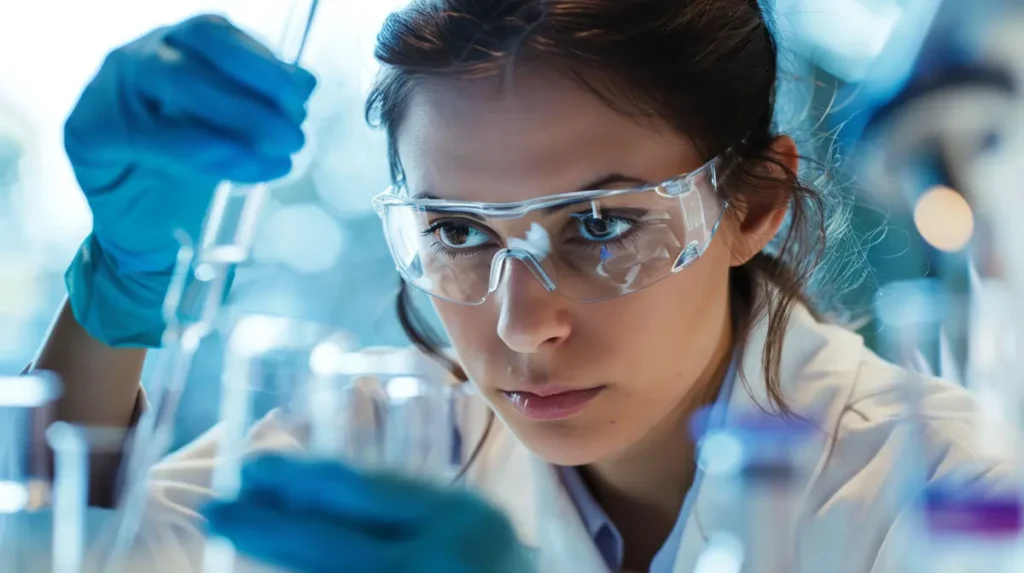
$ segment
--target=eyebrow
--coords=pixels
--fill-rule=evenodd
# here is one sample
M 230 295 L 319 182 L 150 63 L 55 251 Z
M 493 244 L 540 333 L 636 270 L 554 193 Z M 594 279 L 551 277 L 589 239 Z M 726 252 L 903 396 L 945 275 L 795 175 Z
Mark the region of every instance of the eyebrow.
M 647 180 L 619 173 L 611 173 L 594 180 L 578 188 L 575 192 L 598 190 L 612 185 L 625 184 L 635 187 L 642 187 L 651 184 Z M 442 200 L 445 199 L 431 192 L 418 192 L 413 198 L 415 199 Z M 565 207 L 565 204 L 558 204 L 545 208 L 545 213 L 553 213 Z
M 651 183 L 647 180 L 619 173 L 611 173 L 593 181 L 579 188 L 577 191 L 583 191 L 598 190 L 612 185 L 623 184 L 628 184 L 637 187 L 642 187 Z

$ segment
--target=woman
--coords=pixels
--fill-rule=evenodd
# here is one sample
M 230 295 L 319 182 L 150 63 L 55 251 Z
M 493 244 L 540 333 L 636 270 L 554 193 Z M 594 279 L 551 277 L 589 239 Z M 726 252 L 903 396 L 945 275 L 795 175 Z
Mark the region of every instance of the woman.
M 394 188 L 377 202 L 404 283 L 429 292 L 458 359 L 453 371 L 475 385 L 498 421 L 468 415 L 464 436 L 483 436 L 469 471 L 471 484 L 510 518 L 523 550 L 503 517 L 471 496 L 334 466 L 268 458 L 250 466 L 239 502 L 209 508 L 210 525 L 250 555 L 300 571 L 525 571 L 527 552 L 543 571 L 692 571 L 713 530 L 731 527 L 713 507 L 716 479 L 701 480 L 687 426 L 693 412 L 715 402 L 736 415 L 762 410 L 791 419 L 813 420 L 826 434 L 802 483 L 796 556 L 802 571 L 877 571 L 896 566 L 903 548 L 894 538 L 907 505 L 897 495 L 905 373 L 871 354 L 856 335 L 818 320 L 804 291 L 824 247 L 828 198 L 797 180 L 798 155 L 792 138 L 773 132 L 777 52 L 766 18 L 755 0 L 423 0 L 389 17 L 380 34 L 375 54 L 384 66 L 368 102 L 368 115 L 387 131 Z M 67 151 L 94 214 L 94 230 L 68 272 L 69 301 L 35 366 L 62 373 L 71 391 L 61 405 L 63 418 L 126 426 L 132 419 L 144 349 L 159 343 L 159 305 L 176 251 L 175 228 L 195 235 L 213 187 L 218 180 L 263 181 L 285 174 L 303 139 L 299 127 L 314 82 L 307 72 L 281 63 L 219 18 L 200 18 L 158 31 L 111 54 L 67 122 Z M 206 502 L 215 431 L 165 462 L 153 472 L 153 503 L 143 539 L 164 565 L 197 566 L 203 534 L 197 509 Z M 958 469 L 995 488 L 1010 474 L 1009 461 L 977 457 L 970 448 L 972 401 L 964 391 L 934 380 L 919 380 L 928 421 L 921 452 L 935 481 Z M 278 448 L 280 432 L 268 421 L 257 433 L 258 448 Z M 412 341 L 436 354 L 428 337 L 410 327 Z

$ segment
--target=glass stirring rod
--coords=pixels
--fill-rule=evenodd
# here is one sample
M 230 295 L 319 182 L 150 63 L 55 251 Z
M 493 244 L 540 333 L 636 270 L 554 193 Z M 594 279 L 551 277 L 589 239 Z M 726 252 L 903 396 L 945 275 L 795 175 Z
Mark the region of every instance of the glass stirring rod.
M 230 286 L 234 266 L 248 260 L 251 255 L 256 225 L 268 191 L 267 184 L 243 185 L 224 182 L 215 190 L 196 250 L 184 241 L 164 304 L 164 316 L 167 326 L 163 338 L 163 345 L 149 391 L 152 408 L 139 421 L 134 430 L 121 477 L 124 491 L 106 571 L 117 571 L 130 548 L 145 509 L 146 479 L 150 468 L 165 454 L 171 442 L 174 416 L 199 343 L 211 330 Z M 303 56 L 320 0 L 298 0 L 293 6 L 279 50 L 282 59 L 297 65 Z M 307 9 L 301 21 L 294 19 L 304 5 Z

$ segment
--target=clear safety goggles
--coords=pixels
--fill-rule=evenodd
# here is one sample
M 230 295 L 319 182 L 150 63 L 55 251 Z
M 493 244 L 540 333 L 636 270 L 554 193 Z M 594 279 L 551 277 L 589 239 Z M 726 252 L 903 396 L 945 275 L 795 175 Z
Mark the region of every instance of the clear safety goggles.
M 556 291 L 575 302 L 597 302 L 638 291 L 690 266 L 707 250 L 728 204 L 717 190 L 721 159 L 714 159 L 694 171 L 654 185 L 636 188 L 584 191 L 546 196 L 513 203 L 487 203 L 410 197 L 404 187 L 391 187 L 373 200 L 374 208 L 382 220 L 385 234 L 399 274 L 411 285 L 435 297 L 466 305 L 480 304 L 499 287 L 513 260 L 521 261 L 548 291 Z

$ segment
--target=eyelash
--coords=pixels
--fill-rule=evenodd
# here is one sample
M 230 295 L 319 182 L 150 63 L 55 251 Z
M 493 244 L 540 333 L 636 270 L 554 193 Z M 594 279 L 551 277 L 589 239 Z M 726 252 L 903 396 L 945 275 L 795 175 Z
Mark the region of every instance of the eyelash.
M 444 246 L 443 242 L 439 240 L 435 240 L 430 246 L 431 253 L 438 254 L 453 259 L 458 259 L 475 255 L 476 249 L 454 249 Z M 453 224 L 463 225 L 488 235 L 484 230 L 470 223 L 457 219 L 438 219 L 431 224 L 428 228 L 421 232 L 421 236 L 428 237 L 435 235 L 446 226 Z
M 612 221 L 627 221 L 630 225 L 630 229 L 623 234 L 607 241 L 592 241 L 584 239 L 581 241 L 590 248 L 598 249 L 605 248 L 615 248 L 635 243 L 638 238 L 638 233 L 646 226 L 644 221 L 627 217 L 611 215 L 607 220 Z M 475 255 L 477 248 L 459 249 L 453 249 L 446 246 L 438 239 L 430 245 L 431 252 L 453 259 L 457 259 Z M 432 223 L 430 227 L 421 232 L 422 236 L 427 237 L 435 235 L 446 226 L 453 224 L 464 225 L 488 236 L 492 235 L 474 224 L 457 219 L 439 219 Z M 572 220 L 579 221 L 575 215 Z M 580 213 L 577 215 L 585 215 L 588 213 Z
M 629 225 L 629 229 L 622 234 L 613 238 L 603 241 L 594 241 L 586 239 L 582 237 L 573 237 L 581 240 L 586 245 L 595 247 L 616 246 L 621 246 L 631 241 L 635 241 L 637 233 L 645 227 L 644 222 L 630 217 L 620 216 L 609 214 L 605 220 L 609 222 L 625 222 Z M 572 216 L 573 220 L 580 224 L 583 222 L 583 217 L 589 216 L 589 213 L 581 213 Z
M 636 243 L 639 238 L 639 231 L 645 226 L 639 221 L 633 221 L 631 228 L 622 235 L 606 241 L 601 242 L 587 241 L 585 242 L 599 250 L 603 248 L 617 248 Z

